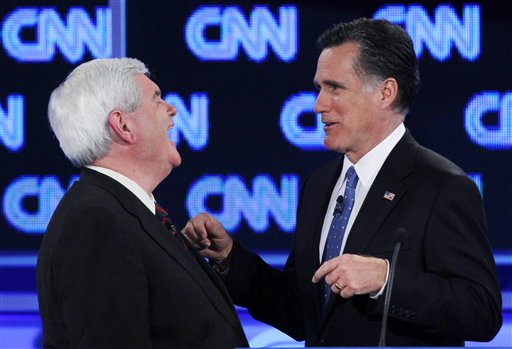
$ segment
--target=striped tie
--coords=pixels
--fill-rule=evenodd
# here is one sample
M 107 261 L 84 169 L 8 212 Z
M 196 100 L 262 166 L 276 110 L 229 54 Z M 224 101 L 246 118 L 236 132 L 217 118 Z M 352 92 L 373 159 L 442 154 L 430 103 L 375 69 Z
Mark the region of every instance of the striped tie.
M 163 225 L 168 229 L 169 229 L 174 236 L 177 234 L 176 229 L 172 221 L 168 215 L 168 212 L 162 207 L 157 203 L 155 201 L 155 214 L 160 220 Z

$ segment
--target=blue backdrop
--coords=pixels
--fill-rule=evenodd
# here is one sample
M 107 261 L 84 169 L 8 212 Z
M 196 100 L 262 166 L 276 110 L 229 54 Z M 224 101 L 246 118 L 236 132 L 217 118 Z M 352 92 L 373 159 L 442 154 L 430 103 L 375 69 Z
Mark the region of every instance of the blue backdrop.
M 284 264 L 295 225 L 295 211 L 301 180 L 335 155 L 323 147 L 323 126 L 313 110 L 315 96 L 312 81 L 319 52 L 315 45 L 316 36 L 335 23 L 361 17 L 384 18 L 403 26 L 412 37 L 420 64 L 422 83 L 417 103 L 406 119 L 406 125 L 420 142 L 459 164 L 479 186 L 486 206 L 490 240 L 494 251 L 503 292 L 505 322 L 499 335 L 488 346 L 512 346 L 512 116 L 511 24 L 507 4 L 499 2 L 429 2 L 363 1 L 333 5 L 331 1 L 267 1 L 255 5 L 250 2 L 126 0 L 83 1 L 58 1 L 0 0 L 0 74 L 0 192 L 2 204 L 0 215 L 0 348 L 31 348 L 40 346 L 41 328 L 36 297 L 34 268 L 41 239 L 54 208 L 78 172 L 63 156 L 47 122 L 46 109 L 50 93 L 76 65 L 93 58 L 126 56 L 138 58 L 148 65 L 166 100 L 178 109 L 175 125 L 168 136 L 177 143 L 184 162 L 157 189 L 155 196 L 170 212 L 176 224 L 182 226 L 190 216 L 205 210 L 215 215 L 238 240 L 263 254 L 264 258 L 279 268 Z M 238 309 L 252 346 L 303 345 L 250 318 L 243 309 Z

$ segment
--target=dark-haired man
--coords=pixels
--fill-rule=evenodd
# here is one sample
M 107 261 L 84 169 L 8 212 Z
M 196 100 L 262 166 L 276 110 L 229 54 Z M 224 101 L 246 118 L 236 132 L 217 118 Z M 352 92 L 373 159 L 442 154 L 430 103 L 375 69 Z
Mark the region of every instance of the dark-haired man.
M 379 342 L 383 311 L 383 296 L 388 282 L 389 266 L 398 230 L 406 230 L 407 238 L 398 259 L 388 323 L 387 346 L 462 346 L 466 340 L 489 341 L 496 335 L 502 323 L 501 298 L 492 252 L 486 237 L 486 224 L 482 200 L 476 185 L 452 162 L 418 144 L 403 124 L 406 115 L 413 105 L 419 82 L 418 64 L 410 37 L 401 27 L 382 20 L 361 19 L 337 25 L 323 33 L 319 39 L 321 50 L 313 83 L 319 90 L 314 110 L 321 115 L 325 133 L 324 145 L 341 155 L 315 172 L 303 183 L 297 214 L 296 230 L 292 249 L 283 271 L 272 269 L 257 256 L 232 240 L 217 221 L 205 213 L 195 217 L 186 225 L 185 233 L 224 273 L 225 281 L 236 304 L 246 307 L 255 318 L 276 327 L 296 339 L 305 340 L 307 346 L 376 346 Z

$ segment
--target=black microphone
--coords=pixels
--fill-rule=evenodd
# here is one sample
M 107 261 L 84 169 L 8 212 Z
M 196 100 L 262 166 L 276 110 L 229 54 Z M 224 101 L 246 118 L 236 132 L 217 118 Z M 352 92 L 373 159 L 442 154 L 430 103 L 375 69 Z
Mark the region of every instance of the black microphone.
M 341 215 L 342 211 L 343 197 L 343 195 L 339 195 L 337 199 L 336 200 L 336 204 L 334 209 L 333 216 Z
M 401 247 L 405 244 L 408 239 L 408 234 L 404 228 L 398 228 L 395 233 L 396 237 L 395 241 L 393 254 L 390 267 L 384 302 L 383 321 L 382 319 L 380 339 L 378 346 L 381 347 L 385 347 L 385 339 L 386 335 L 387 319 L 388 315 L 394 277 L 398 255 Z

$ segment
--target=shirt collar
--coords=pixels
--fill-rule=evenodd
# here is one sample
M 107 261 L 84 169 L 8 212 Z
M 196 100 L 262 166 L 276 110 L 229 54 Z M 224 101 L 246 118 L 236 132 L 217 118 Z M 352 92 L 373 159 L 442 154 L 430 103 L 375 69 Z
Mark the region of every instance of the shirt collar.
M 390 153 L 405 133 L 406 129 L 402 122 L 392 133 L 366 154 L 354 165 L 351 162 L 345 154 L 344 158 L 343 169 L 342 168 L 341 178 L 345 178 L 346 172 L 350 166 L 354 166 L 361 185 L 367 188 L 372 184 L 377 174 Z
M 143 188 L 134 181 L 127 177 L 117 172 L 107 168 L 92 165 L 88 165 L 87 168 L 94 170 L 103 174 L 117 181 L 135 195 L 154 215 L 155 213 L 155 206 L 153 194 L 149 194 L 145 192 Z

